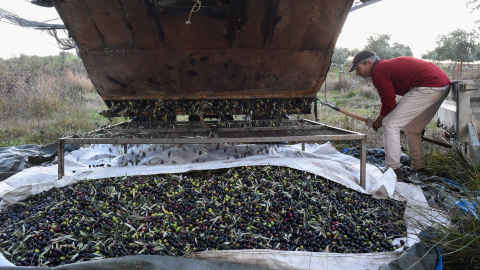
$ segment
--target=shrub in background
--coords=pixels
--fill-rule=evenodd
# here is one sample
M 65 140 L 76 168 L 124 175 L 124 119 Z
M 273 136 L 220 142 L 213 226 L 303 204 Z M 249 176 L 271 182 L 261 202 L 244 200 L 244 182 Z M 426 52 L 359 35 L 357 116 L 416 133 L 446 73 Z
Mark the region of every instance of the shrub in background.
M 98 115 L 98 110 L 106 108 L 101 98 L 96 92 L 81 61 L 77 56 L 67 53 L 62 53 L 56 56 L 41 57 L 20 55 L 20 57 L 4 60 L 0 58 L 0 114 L 2 118 L 0 129 L 1 146 L 9 146 L 23 144 L 46 144 L 54 142 L 61 137 L 93 130 L 102 125 L 108 124 L 108 120 Z

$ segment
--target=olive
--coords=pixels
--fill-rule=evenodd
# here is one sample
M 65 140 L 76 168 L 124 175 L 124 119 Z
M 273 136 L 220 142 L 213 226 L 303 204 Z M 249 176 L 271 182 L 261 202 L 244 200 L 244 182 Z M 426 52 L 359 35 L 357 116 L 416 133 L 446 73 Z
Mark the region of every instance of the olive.
M 191 172 L 178 175 L 173 174 L 101 179 L 81 182 L 62 188 L 55 188 L 27 198 L 24 203 L 12 205 L 0 212 L 0 250 L 15 250 L 14 254 L 3 254 L 16 264 L 37 266 L 41 263 L 49 262 L 48 267 L 95 259 L 139 254 L 181 256 L 187 253 L 208 250 L 252 249 L 297 250 L 320 252 L 329 247 L 330 252 L 349 252 L 358 253 L 387 251 L 397 249 L 391 238 L 407 234 L 403 218 L 404 204 L 391 200 L 379 200 L 318 176 L 289 168 L 266 166 L 249 166 L 227 169 Z

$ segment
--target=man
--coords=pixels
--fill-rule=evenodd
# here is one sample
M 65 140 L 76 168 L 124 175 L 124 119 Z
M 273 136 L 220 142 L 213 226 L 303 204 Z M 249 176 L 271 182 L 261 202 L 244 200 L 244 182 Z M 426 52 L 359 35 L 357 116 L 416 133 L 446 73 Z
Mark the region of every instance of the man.
M 356 75 L 366 79 L 370 77 L 381 99 L 381 107 L 378 117 L 374 120 L 369 118 L 367 125 L 375 130 L 383 126 L 383 139 L 386 157 L 387 168 L 393 168 L 399 180 L 404 180 L 404 175 L 401 166 L 400 159 L 401 155 L 400 132 L 402 128 L 406 135 L 412 166 L 417 174 L 425 174 L 425 167 L 422 140 L 422 132 L 434 116 L 449 92 L 451 81 L 443 71 L 432 63 L 411 57 L 399 57 L 388 60 L 380 60 L 374 52 L 366 50 L 358 53 L 353 60 L 350 72 L 355 70 Z M 404 96 L 396 103 L 396 95 Z

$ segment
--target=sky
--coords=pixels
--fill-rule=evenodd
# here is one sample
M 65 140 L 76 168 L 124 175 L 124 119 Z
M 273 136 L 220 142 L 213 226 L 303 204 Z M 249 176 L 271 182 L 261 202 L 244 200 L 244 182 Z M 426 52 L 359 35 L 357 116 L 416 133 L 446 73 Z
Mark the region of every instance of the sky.
M 57 55 L 60 51 L 57 46 L 56 40 L 45 32 L 29 28 L 25 28 L 0 21 L 0 57 L 5 59 L 20 56 L 20 54 L 45 56 L 48 55 Z M 47 8 L 34 5 L 24 0 L 0 0 L 0 7 L 25 19 L 42 22 L 47 21 L 54 24 L 63 24 L 54 8 Z M 57 19 L 59 20 L 49 21 L 53 19 Z
M 420 57 L 422 53 L 432 50 L 436 47 L 436 38 L 440 35 L 445 35 L 457 29 L 468 31 L 475 29 L 474 21 L 480 20 L 480 10 L 473 13 L 465 4 L 467 0 L 384 0 L 359 9 L 349 14 L 337 42 L 337 47 L 346 47 L 350 49 L 356 48 L 361 50 L 366 44 L 367 38 L 375 34 L 387 34 L 391 36 L 390 43 L 397 42 L 410 46 L 415 57 Z M 20 54 L 45 56 L 58 54 L 60 51 L 57 46 L 54 38 L 42 31 L 17 26 L 6 23 L 0 21 L 0 58 L 18 57 Z M 62 24 L 54 8 L 47 8 L 34 5 L 25 0 L 0 0 L 0 7 L 21 17 L 30 20 Z
M 480 12 L 478 9 L 474 14 L 466 4 L 467 0 L 382 0 L 382 1 L 372 4 L 351 12 L 348 16 L 338 40 L 336 46 L 341 47 L 363 49 L 367 42 L 367 39 L 374 34 L 387 34 L 391 36 L 390 42 L 391 46 L 395 42 L 410 46 L 416 58 L 429 51 L 433 51 L 437 45 L 436 40 L 439 35 L 446 35 L 457 29 L 461 29 L 469 32 L 474 29 L 478 29 L 474 22 L 480 19 Z

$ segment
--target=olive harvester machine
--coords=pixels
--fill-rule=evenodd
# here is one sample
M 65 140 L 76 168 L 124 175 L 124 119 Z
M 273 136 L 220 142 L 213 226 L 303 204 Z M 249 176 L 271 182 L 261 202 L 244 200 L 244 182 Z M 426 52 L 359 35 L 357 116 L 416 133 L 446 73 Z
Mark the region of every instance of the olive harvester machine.
M 443 128 L 444 137 L 461 146 L 463 153 L 475 164 L 480 164 L 480 143 L 479 138 L 480 118 L 480 80 L 461 80 L 459 81 L 453 81 L 449 94 L 442 104 L 438 112 L 436 122 L 437 126 Z
M 75 41 L 80 56 L 96 90 L 109 108 L 100 113 L 106 117 L 129 117 L 131 121 L 91 132 L 82 137 L 59 138 L 59 179 L 65 175 L 63 151 L 65 144 L 169 144 L 311 142 L 341 140 L 359 140 L 362 146 L 360 181 L 365 188 L 366 135 L 299 118 L 295 121 L 292 116 L 312 113 L 319 89 L 326 79 L 335 45 L 354 0 L 111 0 L 36 0 L 47 2 L 56 8 L 71 38 Z

